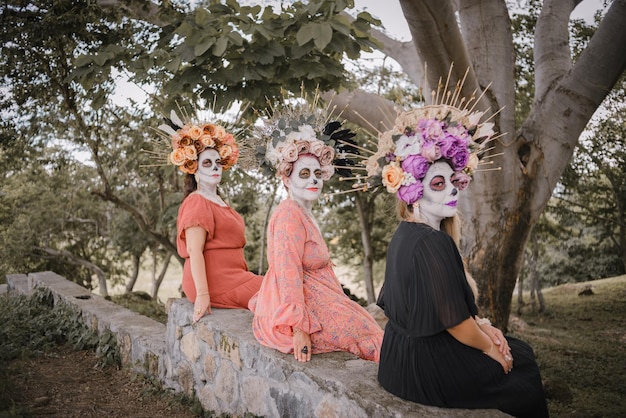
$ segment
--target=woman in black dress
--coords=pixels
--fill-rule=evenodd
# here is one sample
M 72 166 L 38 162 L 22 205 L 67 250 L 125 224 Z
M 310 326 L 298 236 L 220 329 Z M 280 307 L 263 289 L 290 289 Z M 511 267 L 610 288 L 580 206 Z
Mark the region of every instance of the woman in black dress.
M 424 404 L 453 408 L 498 409 L 518 417 L 547 417 L 548 412 L 539 371 L 531 347 L 520 340 L 504 336 L 485 319 L 479 318 L 475 298 L 475 284 L 466 272 L 458 248 L 458 220 L 456 214 L 459 192 L 466 188 L 479 159 L 470 152 L 477 150 L 478 134 L 487 139 L 494 133 L 488 124 L 465 126 L 483 115 L 470 115 L 449 106 L 431 106 L 400 115 L 393 130 L 380 135 L 378 152 L 374 157 L 382 167 L 382 182 L 389 192 L 395 193 L 399 200 L 399 215 L 402 220 L 388 246 L 385 281 L 378 303 L 388 318 L 381 350 L 378 379 L 384 389 L 402 398 Z

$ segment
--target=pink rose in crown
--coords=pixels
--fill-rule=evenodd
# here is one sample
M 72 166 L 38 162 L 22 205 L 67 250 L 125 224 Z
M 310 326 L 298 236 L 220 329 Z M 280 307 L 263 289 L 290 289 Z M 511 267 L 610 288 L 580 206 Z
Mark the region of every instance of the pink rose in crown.
M 421 155 L 425 158 L 430 162 L 433 162 L 441 158 L 442 154 L 440 148 L 435 141 L 425 141 L 422 145 Z
M 300 140 L 295 143 L 295 144 L 298 150 L 298 154 L 306 154 L 310 152 L 310 142 L 306 140 Z
M 310 142 L 310 147 L 309 152 L 319 158 L 325 145 L 324 145 L 323 141 L 319 140 L 315 140 Z
M 452 178 L 452 182 L 459 191 L 463 191 L 464 190 L 468 187 L 471 180 L 471 177 L 465 173 L 461 171 L 458 171 L 453 174 Z
M 333 148 L 328 146 L 324 146 L 318 159 L 321 166 L 331 164 L 334 158 L 334 150 Z
M 447 134 L 459 139 L 467 139 L 468 137 L 468 132 L 466 128 L 462 125 L 458 124 L 454 126 L 448 126 L 446 129 Z
M 288 177 L 291 173 L 293 168 L 293 163 L 284 161 L 282 161 L 278 166 L 276 171 L 276 175 L 279 176 L 284 176 Z
M 422 136 L 425 140 L 437 141 L 444 138 L 443 126 L 442 122 L 436 119 L 421 119 L 418 123 L 418 128 L 421 130 Z
M 298 148 L 295 143 L 291 143 L 291 144 L 286 145 L 282 148 L 281 152 L 282 156 L 284 162 L 288 162 L 292 163 L 296 161 L 298 158 L 299 153 L 298 152 Z

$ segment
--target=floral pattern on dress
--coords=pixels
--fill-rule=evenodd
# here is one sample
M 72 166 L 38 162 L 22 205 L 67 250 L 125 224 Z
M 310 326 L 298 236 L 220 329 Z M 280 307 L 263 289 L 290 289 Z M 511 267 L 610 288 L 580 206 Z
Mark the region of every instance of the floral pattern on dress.
M 253 326 L 254 335 L 260 343 L 286 353 L 293 352 L 292 328 L 298 328 L 310 334 L 313 354 L 335 351 L 347 351 L 367 360 L 378 361 L 384 331 L 364 308 L 346 296 L 333 270 L 328 249 L 314 220 L 293 200 L 287 198 L 275 209 L 268 227 L 268 257 L 269 267 L 260 290 L 250 301 L 249 308 L 254 313 Z

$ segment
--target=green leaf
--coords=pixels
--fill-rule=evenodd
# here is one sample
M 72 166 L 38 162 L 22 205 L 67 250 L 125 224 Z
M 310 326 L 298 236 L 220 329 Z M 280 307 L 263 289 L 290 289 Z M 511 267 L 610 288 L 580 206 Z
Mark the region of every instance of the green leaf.
M 335 17 L 335 19 L 331 21 L 330 20 L 330 24 L 335 31 L 343 34 L 347 36 L 351 35 L 350 34 L 350 24 L 348 20 L 343 16 L 339 16 Z
M 182 37 L 187 37 L 192 34 L 194 30 L 188 22 L 184 21 L 183 21 L 176 29 L 174 33 L 181 36 Z
M 278 42 L 274 40 L 270 41 L 266 47 L 266 49 L 267 53 L 275 57 L 280 56 L 284 56 L 285 54 L 285 49 L 283 45 L 282 45 Z
M 315 37 L 315 24 L 310 23 L 301 27 L 298 31 L 296 35 L 296 40 L 299 46 L 301 46 L 305 44 Z
M 357 19 L 360 19 L 365 21 L 369 23 L 374 26 L 380 26 L 382 22 L 378 19 L 373 17 L 369 12 L 364 11 L 357 14 Z
M 260 25 L 257 25 L 254 30 L 268 40 L 271 40 L 273 37 L 271 33 L 267 29 Z
M 94 58 L 94 63 L 95 63 L 99 66 L 104 66 L 108 59 L 113 57 L 113 54 L 103 53 L 98 53 Z
M 93 62 L 94 56 L 92 55 L 81 55 L 76 59 L 74 63 L 76 67 L 80 67 L 87 66 Z
M 228 35 L 228 37 L 233 44 L 237 46 L 242 46 L 244 41 L 243 37 L 237 32 L 230 32 Z
M 213 48 L 212 52 L 214 56 L 222 56 L 224 53 L 228 45 L 228 37 L 224 36 L 223 36 L 218 39 Z
M 210 23 L 211 19 L 211 14 L 205 9 L 201 7 L 199 7 L 195 10 L 195 14 L 194 18 L 195 22 L 198 26 L 206 26 Z
M 92 98 L 91 107 L 94 109 L 99 109 L 106 104 L 107 100 L 107 96 L 101 92 L 97 94 Z
M 325 22 L 316 26 L 315 31 L 314 43 L 318 49 L 322 50 L 331 42 L 333 33 L 332 26 L 328 23 Z
M 202 38 L 199 43 L 195 45 L 194 50 L 194 54 L 196 57 L 202 55 L 210 48 L 215 44 L 215 37 L 213 37 L 209 36 L 209 37 Z
M 165 68 L 170 71 L 174 73 L 177 71 L 180 66 L 182 60 L 180 56 L 176 56 L 170 61 L 165 64 Z

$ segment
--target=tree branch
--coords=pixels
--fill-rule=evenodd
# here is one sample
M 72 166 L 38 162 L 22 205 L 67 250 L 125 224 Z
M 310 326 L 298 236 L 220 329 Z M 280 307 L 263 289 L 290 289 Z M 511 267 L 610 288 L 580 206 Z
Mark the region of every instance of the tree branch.
M 570 15 L 576 5 L 574 1 L 552 0 L 545 0 L 536 24 L 534 50 L 535 76 L 535 100 L 541 100 L 548 91 L 553 83 L 564 75 L 571 68 L 571 55 L 568 42 L 563 42 L 569 39 L 569 32 L 568 27 Z
M 390 37 L 382 31 L 372 27 L 369 34 L 383 45 L 382 52 L 387 56 L 395 60 L 409 77 L 413 83 L 419 86 L 424 83 L 424 68 L 419 56 L 416 53 L 415 45 L 412 41 L 402 42 Z M 357 20 L 347 12 L 340 13 L 347 18 L 351 22 Z
M 58 250 L 48 247 L 35 247 L 35 249 L 43 251 L 48 254 L 57 257 L 62 257 L 68 260 L 72 264 L 81 266 L 86 268 L 90 271 L 97 275 L 101 294 L 104 297 L 109 296 L 108 291 L 105 272 L 101 268 L 87 260 L 78 257 L 70 252 L 63 250 Z
M 329 108 L 333 109 L 333 115 L 338 116 L 338 115 L 350 122 L 360 126 L 369 133 L 375 136 L 381 131 L 389 129 L 394 123 L 397 113 L 400 109 L 392 102 L 377 95 L 360 90 L 337 94 L 333 91 L 324 93 L 321 97 L 330 103 Z

